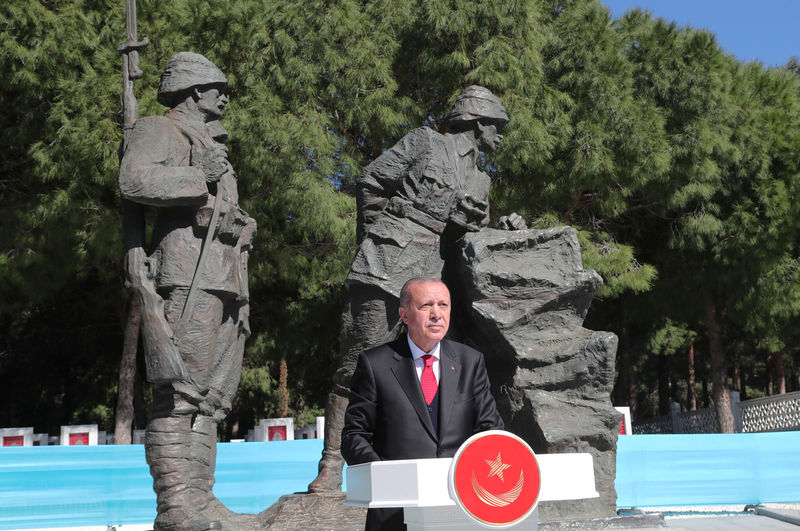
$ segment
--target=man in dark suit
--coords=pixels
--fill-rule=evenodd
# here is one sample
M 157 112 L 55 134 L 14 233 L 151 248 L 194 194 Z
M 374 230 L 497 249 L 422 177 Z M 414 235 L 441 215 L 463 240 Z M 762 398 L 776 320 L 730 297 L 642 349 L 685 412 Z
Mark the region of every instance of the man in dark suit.
M 401 289 L 399 314 L 409 333 L 395 341 L 366 351 L 360 355 L 352 378 L 350 402 L 345 415 L 345 424 L 342 434 L 342 453 L 349 465 L 385 460 L 451 457 L 465 440 L 476 432 L 503 428 L 503 422 L 496 408 L 482 354 L 467 346 L 444 339 L 450 324 L 450 294 L 444 283 L 435 278 L 422 277 L 409 280 Z M 369 509 L 367 517 L 366 530 L 405 530 L 402 508 L 392 509 Z

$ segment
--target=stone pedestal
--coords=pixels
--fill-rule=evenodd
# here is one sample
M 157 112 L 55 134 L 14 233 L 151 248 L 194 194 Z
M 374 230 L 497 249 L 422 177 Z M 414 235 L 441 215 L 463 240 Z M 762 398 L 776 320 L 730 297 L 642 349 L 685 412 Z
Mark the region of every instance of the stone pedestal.
M 302 493 L 283 496 L 273 505 L 258 515 L 259 519 L 263 524 L 263 528 L 272 531 L 292 531 L 300 529 L 310 531 L 351 531 L 364 529 L 367 508 L 343 506 L 346 496 L 342 491 L 330 491 L 322 493 Z

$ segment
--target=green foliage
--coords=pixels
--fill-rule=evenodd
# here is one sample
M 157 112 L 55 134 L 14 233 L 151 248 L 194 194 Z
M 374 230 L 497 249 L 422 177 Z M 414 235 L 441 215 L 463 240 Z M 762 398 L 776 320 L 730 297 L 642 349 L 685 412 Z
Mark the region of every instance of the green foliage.
M 648 264 L 640 264 L 634 255 L 633 248 L 629 245 L 623 245 L 615 242 L 610 235 L 603 233 L 597 233 L 591 234 L 582 230 L 579 234 L 579 240 L 581 244 L 584 267 L 588 269 L 594 269 L 603 277 L 604 283 L 595 296 L 599 298 L 616 298 L 627 293 L 639 294 L 648 291 L 657 276 L 656 268 Z M 590 237 L 599 238 L 601 241 L 593 241 Z
M 697 333 L 689 329 L 685 324 L 673 321 L 667 318 L 660 327 L 656 328 L 651 335 L 647 345 L 648 350 L 656 355 L 669 356 L 685 349 L 697 339 Z
M 536 103 L 529 104 L 547 125 L 547 143 L 529 132 L 529 144 L 521 142 L 499 157 L 503 171 L 492 193 L 503 210 L 520 210 L 540 228 L 566 222 L 578 226 L 585 265 L 600 271 L 605 283 L 597 296 L 615 303 L 595 306 L 591 324 L 628 335 L 619 348 L 627 350 L 622 359 L 646 371 L 661 370 L 647 358 L 664 350 L 647 330 L 664 330 L 664 319 L 686 321 L 693 330 L 706 331 L 702 290 L 711 289 L 722 319 L 724 335 L 734 341 L 738 329 L 750 331 L 749 345 L 792 345 L 790 328 L 799 311 L 794 268 L 797 256 L 797 185 L 799 84 L 791 68 L 767 70 L 757 64 L 742 65 L 722 52 L 711 34 L 671 24 L 636 9 L 613 23 L 598 2 L 578 1 L 548 3 L 545 15 L 544 77 Z M 538 153 L 522 159 L 528 145 Z M 735 362 L 761 363 L 757 360 L 736 358 Z
M 783 327 L 799 315 L 790 268 L 796 257 L 797 228 L 794 197 L 797 181 L 798 88 L 797 78 L 785 70 L 765 70 L 758 64 L 743 65 L 721 52 L 710 34 L 656 20 L 641 11 L 632 11 L 615 23 L 628 45 L 627 53 L 634 66 L 637 93 L 655 102 L 665 119 L 664 132 L 669 142 L 670 166 L 666 174 L 645 192 L 650 215 L 638 217 L 641 236 L 629 242 L 642 251 L 642 257 L 659 268 L 660 279 L 646 298 L 652 321 L 658 322 L 657 315 L 692 320 L 692 329 L 705 329 L 702 290 L 710 290 L 721 317 L 724 335 L 732 344 L 739 340 L 739 329 L 753 334 L 742 340 L 753 348 L 765 342 L 775 345 L 778 336 L 788 337 Z M 736 364 L 761 362 L 737 356 L 732 361 Z M 650 343 L 648 352 L 658 353 L 657 344 Z
M 510 2 L 347 0 L 139 0 L 139 34 L 152 42 L 141 58 L 144 77 L 135 83 L 142 116 L 163 113 L 154 96 L 166 60 L 177 51 L 194 50 L 207 56 L 228 74 L 231 101 L 223 119 L 244 207 L 260 224 L 250 263 L 251 329 L 240 390 L 226 431 L 232 437 L 275 409 L 279 359 L 287 359 L 290 408 L 300 424 L 321 410 L 336 363 L 344 278 L 355 250 L 355 181 L 362 168 L 412 128 L 426 125 L 440 130 L 456 96 L 470 83 L 484 84 L 501 98 L 511 117 L 501 150 L 482 161 L 493 178 L 492 217 L 518 212 L 536 229 L 568 224 L 578 227 L 585 267 L 597 269 L 605 283 L 589 316 L 593 326 L 619 332 L 624 356 L 652 389 L 661 359 L 676 355 L 691 340 L 698 348 L 698 376 L 707 377 L 702 289 L 712 291 L 735 362 L 761 381 L 767 374 L 762 358 L 747 352 L 783 348 L 787 370 L 797 367 L 793 323 L 800 313 L 797 243 L 800 229 L 800 78 L 795 60 L 776 70 L 739 62 L 722 52 L 711 34 L 665 22 L 637 9 L 614 21 L 598 0 L 526 0 Z M 121 125 L 119 43 L 125 38 L 124 2 L 118 0 L 10 0 L 0 4 L 0 66 L 5 74 L 0 115 L 0 278 L 0 425 L 31 424 L 50 430 L 78 418 L 95 419 L 108 430 L 128 294 L 122 286 L 120 205 L 116 186 Z
M 112 407 L 115 400 L 104 395 L 113 384 L 119 357 L 119 325 L 125 302 L 120 282 L 120 221 L 116 201 L 117 150 L 121 136 L 120 125 L 118 57 L 112 43 L 120 38 L 125 20 L 104 20 L 113 3 L 89 0 L 72 2 L 11 1 L 0 4 L 0 68 L 7 74 L 2 90 L 0 149 L 5 154 L 0 161 L 0 277 L 0 319 L 4 330 L 0 337 L 0 378 L 2 382 L 5 425 L 31 424 L 54 433 L 59 424 L 71 422 L 75 410 L 91 410 L 98 402 Z

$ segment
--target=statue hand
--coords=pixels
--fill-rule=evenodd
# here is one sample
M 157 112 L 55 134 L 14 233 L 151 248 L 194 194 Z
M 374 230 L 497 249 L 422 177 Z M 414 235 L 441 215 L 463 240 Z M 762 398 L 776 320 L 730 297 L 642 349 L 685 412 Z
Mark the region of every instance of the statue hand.
M 227 150 L 223 147 L 212 147 L 201 152 L 197 164 L 203 171 L 206 175 L 206 182 L 218 182 L 221 178 L 228 170 L 229 166 L 227 158 Z
M 149 260 L 143 248 L 139 247 L 133 247 L 126 252 L 125 261 L 125 273 L 126 277 L 125 282 L 126 287 L 136 292 L 141 294 L 145 292 L 151 293 L 155 293 L 155 285 L 154 281 L 155 273 L 152 269 L 152 265 Z
M 477 200 L 470 195 L 460 192 L 457 197 L 457 203 L 453 212 L 451 213 L 450 220 L 459 226 L 471 232 L 478 231 L 488 223 L 488 204 L 483 201 Z
M 465 214 L 468 219 L 482 220 L 486 215 L 488 208 L 488 203 L 474 198 L 468 194 L 464 194 L 459 203 L 459 210 Z
M 506 230 L 522 230 L 527 229 L 526 223 L 522 217 L 516 213 L 513 213 L 508 216 L 502 216 L 499 220 L 499 224 L 501 229 Z

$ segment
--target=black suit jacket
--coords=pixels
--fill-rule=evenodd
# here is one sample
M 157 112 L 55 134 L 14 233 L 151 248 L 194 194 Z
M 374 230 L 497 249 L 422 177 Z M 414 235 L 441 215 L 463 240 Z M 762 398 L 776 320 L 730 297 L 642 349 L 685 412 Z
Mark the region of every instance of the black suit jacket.
M 341 447 L 342 453 L 349 465 L 384 460 L 451 457 L 465 440 L 475 433 L 490 429 L 503 429 L 503 423 L 492 396 L 483 356 L 480 352 L 462 344 L 442 339 L 440 350 L 439 401 L 439 431 L 435 431 L 426 406 L 405 333 L 398 340 L 361 353 L 351 381 L 351 398 L 346 412 Z

